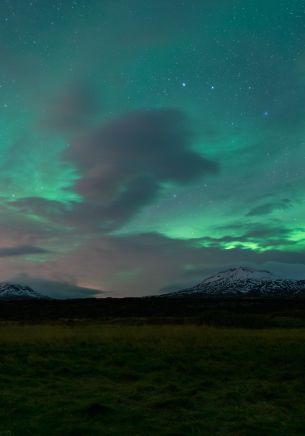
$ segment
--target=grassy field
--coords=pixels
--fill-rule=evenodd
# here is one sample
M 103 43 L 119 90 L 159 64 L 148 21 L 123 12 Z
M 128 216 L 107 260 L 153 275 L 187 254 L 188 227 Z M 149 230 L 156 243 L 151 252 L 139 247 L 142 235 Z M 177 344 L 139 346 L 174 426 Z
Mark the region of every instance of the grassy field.
M 44 325 L 2 325 L 0 331 L 0 436 L 108 435 L 130 436 L 169 435 L 305 435 L 305 329 L 274 329 L 264 330 L 228 329 L 189 325 L 179 326 L 112 326 L 93 324 L 80 326 Z

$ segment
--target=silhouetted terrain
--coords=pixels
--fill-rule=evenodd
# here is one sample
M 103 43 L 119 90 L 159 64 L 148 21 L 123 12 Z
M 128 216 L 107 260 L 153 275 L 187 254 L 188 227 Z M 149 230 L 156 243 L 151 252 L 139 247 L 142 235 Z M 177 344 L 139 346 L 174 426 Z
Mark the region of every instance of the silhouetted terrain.
M 164 324 L 175 323 L 193 323 L 224 326 L 236 326 L 253 328 L 270 327 L 305 327 L 305 298 L 283 298 L 279 299 L 271 298 L 244 298 L 240 297 L 232 298 L 153 298 L 93 299 L 63 300 L 37 300 L 15 301 L 0 301 L 0 321 L 17 321 L 29 323 L 46 322 L 86 322 L 90 321 L 139 324 L 150 323 Z

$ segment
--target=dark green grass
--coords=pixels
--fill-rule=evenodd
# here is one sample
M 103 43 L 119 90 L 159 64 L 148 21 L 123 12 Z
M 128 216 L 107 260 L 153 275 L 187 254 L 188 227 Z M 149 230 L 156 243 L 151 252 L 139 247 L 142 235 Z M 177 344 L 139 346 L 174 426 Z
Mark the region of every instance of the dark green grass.
M 305 435 L 305 329 L 244 330 L 215 328 L 200 326 L 117 326 L 98 325 L 67 327 L 56 325 L 39 325 L 35 326 L 0 326 L 0 435 L 42 436 L 71 435 L 120 435 L 142 436 L 157 435 Z

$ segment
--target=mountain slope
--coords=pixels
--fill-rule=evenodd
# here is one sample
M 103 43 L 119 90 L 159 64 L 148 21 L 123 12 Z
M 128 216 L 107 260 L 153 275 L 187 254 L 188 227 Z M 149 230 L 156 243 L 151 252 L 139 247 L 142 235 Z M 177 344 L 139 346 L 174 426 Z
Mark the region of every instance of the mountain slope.
M 3 283 L 0 283 L 0 300 L 10 300 L 23 299 L 21 300 L 28 299 L 45 299 L 49 298 L 39 293 L 28 286 L 17 284 L 5 282 L 1 282 Z
M 284 296 L 305 295 L 305 280 L 293 280 L 276 278 L 271 272 L 263 270 L 258 270 L 242 267 L 229 269 L 216 274 L 207 278 L 197 285 L 193 287 L 165 295 L 168 296 L 224 296 L 228 295 L 279 296 Z

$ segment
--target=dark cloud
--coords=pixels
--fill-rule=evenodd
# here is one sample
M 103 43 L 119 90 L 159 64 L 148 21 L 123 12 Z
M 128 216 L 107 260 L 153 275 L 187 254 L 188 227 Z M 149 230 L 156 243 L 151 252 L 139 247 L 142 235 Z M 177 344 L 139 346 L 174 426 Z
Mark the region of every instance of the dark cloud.
M 266 225 L 251 225 L 253 226 L 249 226 L 249 230 L 242 235 L 241 238 L 245 240 L 251 239 L 255 239 L 279 237 L 285 238 L 289 235 L 290 231 L 287 229 L 282 228 L 280 229 Z
M 35 290 L 43 294 L 53 298 L 63 299 L 68 298 L 83 298 L 98 297 L 105 296 L 106 292 L 97 289 L 93 289 L 80 286 L 76 284 L 62 281 L 52 280 L 44 278 L 35 277 L 25 274 L 21 274 L 16 276 L 11 279 L 12 282 L 29 285 L 31 287 Z
M 291 207 L 291 201 L 288 199 L 283 199 L 283 200 L 276 202 L 272 202 L 263 204 L 253 208 L 247 214 L 247 216 L 268 215 L 267 214 L 274 212 L 272 211 L 281 210 L 285 210 Z
M 50 129 L 64 133 L 82 129 L 89 124 L 96 113 L 98 109 L 98 104 L 96 92 L 85 82 L 79 81 L 68 85 L 55 97 L 51 101 L 45 118 L 42 122 L 42 125 Z
M 259 243 L 260 248 L 264 248 L 280 246 L 294 246 L 295 242 L 291 240 L 291 234 L 294 232 L 291 229 L 277 226 L 277 221 L 274 220 L 273 225 L 269 224 L 245 223 L 240 222 L 238 223 L 233 223 L 223 226 L 217 227 L 216 230 L 225 231 L 227 235 L 220 237 L 210 237 L 200 238 L 198 243 L 200 244 L 217 247 L 223 247 L 223 244 L 232 242 L 241 245 L 245 243 Z
M 217 226 L 212 230 L 218 231 L 225 232 L 229 234 L 235 234 L 243 235 L 247 237 L 264 237 L 268 235 L 273 236 L 277 235 L 282 236 L 288 235 L 291 230 L 287 229 L 284 227 L 279 228 L 279 225 L 283 223 L 279 220 L 275 218 L 272 220 L 272 224 L 268 223 L 265 224 L 261 223 L 254 223 L 245 219 L 240 220 L 229 223 L 225 225 Z
M 40 216 L 46 216 L 50 217 L 57 218 L 61 217 L 66 214 L 68 215 L 74 205 L 67 205 L 59 201 L 55 200 L 51 200 L 45 199 L 41 197 L 27 197 L 14 201 L 9 204 L 17 208 L 19 212 L 36 214 Z
M 151 204 L 154 199 L 162 193 L 163 185 L 169 183 L 184 185 L 190 183 L 203 176 L 218 173 L 218 164 L 203 157 L 192 150 L 193 136 L 188 119 L 184 113 L 175 109 L 155 109 L 132 112 L 106 123 L 100 128 L 83 135 L 79 135 L 71 142 L 71 146 L 64 153 L 65 158 L 76 165 L 81 175 L 74 188 L 82 196 L 83 202 L 73 204 L 68 207 L 56 201 L 50 201 L 39 198 L 25 198 L 14 203 L 20 210 L 32 212 L 58 219 L 68 224 L 88 228 L 98 227 L 105 231 L 115 229 L 123 225 L 145 206 Z
M 87 170 L 87 179 L 98 179 L 100 183 L 93 183 L 90 187 L 98 189 L 105 176 L 111 180 L 111 176 L 120 176 L 124 182 L 123 174 L 128 180 L 133 174 L 149 174 L 158 180 L 185 183 L 190 182 L 204 173 L 214 173 L 217 169 L 217 165 L 213 162 L 202 157 L 191 149 L 194 137 L 189 124 L 189 120 L 183 112 L 175 109 L 156 109 L 132 112 L 109 122 L 90 135 L 75 142 L 71 148 L 65 154 L 76 161 L 81 168 Z
M 77 192 L 85 198 L 85 210 L 79 211 L 98 219 L 104 227 L 114 228 L 126 221 L 143 207 L 151 202 L 160 192 L 164 183 L 169 182 L 179 184 L 187 184 L 206 174 L 214 174 L 218 168 L 216 163 L 204 158 L 192 150 L 193 136 L 187 117 L 181 112 L 175 109 L 161 110 L 152 110 L 132 112 L 109 122 L 88 136 L 78 140 L 66 152 L 66 157 L 74 161 L 81 170 L 82 176 L 76 186 Z
M 11 257 L 28 255 L 39 254 L 45 254 L 49 253 L 49 251 L 39 247 L 24 245 L 20 245 L 22 246 L 8 247 L 0 247 L 0 257 Z

